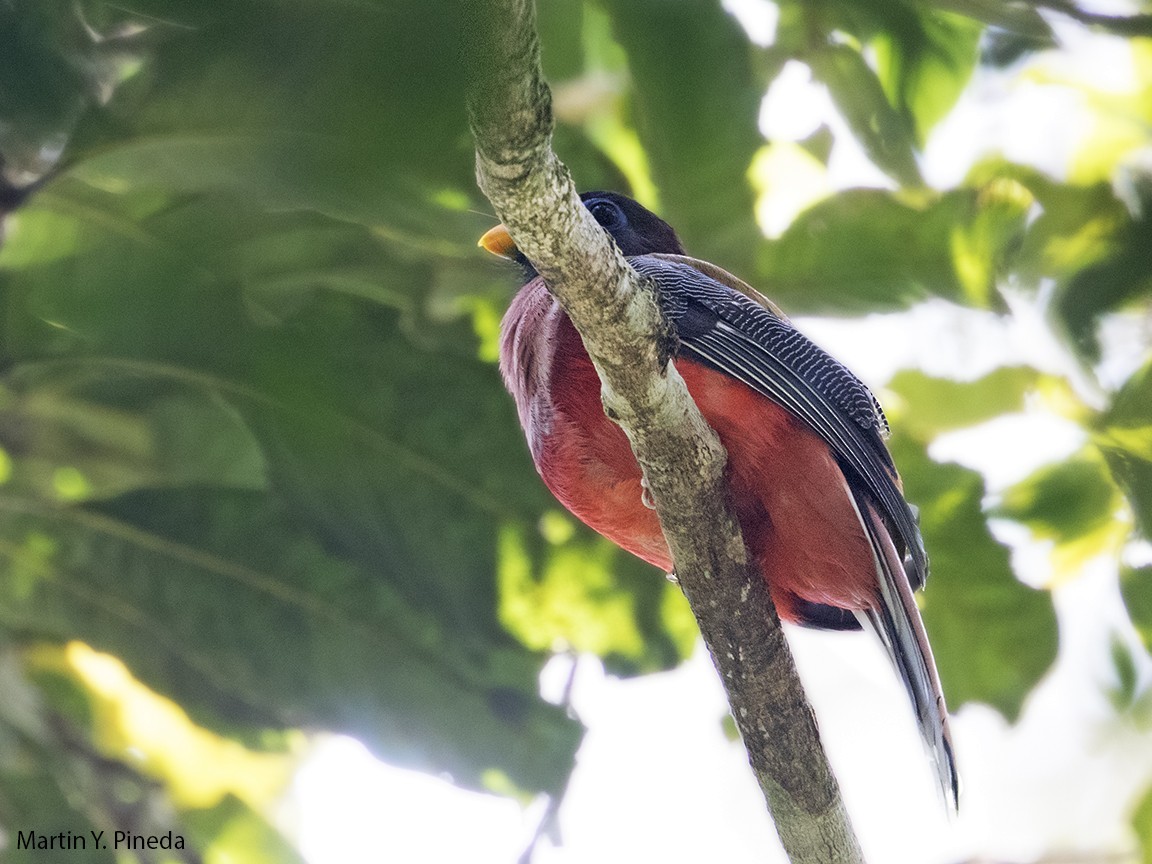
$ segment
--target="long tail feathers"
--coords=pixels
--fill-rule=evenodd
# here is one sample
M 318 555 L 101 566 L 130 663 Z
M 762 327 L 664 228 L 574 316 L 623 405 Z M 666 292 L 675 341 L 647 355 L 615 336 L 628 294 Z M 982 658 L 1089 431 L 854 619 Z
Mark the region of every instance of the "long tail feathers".
M 874 551 L 882 602 L 878 608 L 857 613 L 862 625 L 876 634 L 885 648 L 909 695 L 928 754 L 936 770 L 943 796 L 954 811 L 958 808 L 959 779 L 955 763 L 947 710 L 931 650 L 924 627 L 899 555 L 883 522 L 870 503 L 860 501 L 862 522 Z

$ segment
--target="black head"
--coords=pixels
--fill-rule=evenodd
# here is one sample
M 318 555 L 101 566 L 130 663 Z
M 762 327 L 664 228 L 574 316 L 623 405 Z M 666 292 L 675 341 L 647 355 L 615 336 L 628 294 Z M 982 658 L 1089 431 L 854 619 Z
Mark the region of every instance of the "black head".
M 655 253 L 674 254 L 686 254 L 672 227 L 632 199 L 614 192 L 591 191 L 581 194 L 581 201 L 597 221 L 608 232 L 625 256 L 632 256 Z M 536 277 L 536 270 L 516 247 L 504 226 L 500 225 L 487 232 L 479 241 L 480 246 L 495 254 L 515 261 L 522 269 L 526 281 Z
M 676 254 L 685 254 L 685 251 L 671 226 L 654 214 L 632 199 L 618 193 L 602 191 L 590 191 L 581 194 L 581 200 L 596 220 L 612 237 L 625 256 L 632 256 L 655 253 Z

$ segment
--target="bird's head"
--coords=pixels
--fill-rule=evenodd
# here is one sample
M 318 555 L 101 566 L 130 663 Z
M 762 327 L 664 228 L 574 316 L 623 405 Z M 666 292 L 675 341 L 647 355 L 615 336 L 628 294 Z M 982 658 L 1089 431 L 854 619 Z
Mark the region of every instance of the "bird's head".
M 684 255 L 685 251 L 672 227 L 653 213 L 629 197 L 617 193 L 604 191 L 591 191 L 580 194 L 582 202 L 596 220 L 609 233 L 625 257 L 656 253 Z M 519 250 L 504 225 L 498 225 L 480 238 L 479 246 L 494 254 L 516 261 L 530 278 L 536 275 L 535 270 Z

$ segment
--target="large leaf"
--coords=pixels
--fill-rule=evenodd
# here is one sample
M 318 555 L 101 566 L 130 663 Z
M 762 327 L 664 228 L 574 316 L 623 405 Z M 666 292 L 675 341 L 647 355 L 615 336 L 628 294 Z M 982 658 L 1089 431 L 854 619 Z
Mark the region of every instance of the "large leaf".
M 163 50 L 147 52 L 142 69 L 117 89 L 111 101 L 80 124 L 70 156 L 71 171 L 106 188 L 158 187 L 177 191 L 232 190 L 278 208 L 310 208 L 368 224 L 383 224 L 400 237 L 440 238 L 445 233 L 444 210 L 431 200 L 448 189 L 467 206 L 475 198 L 464 142 L 463 77 L 453 49 L 460 24 L 451 4 L 293 3 L 253 0 L 236 3 L 133 3 L 140 22 L 163 37 Z M 418 29 L 405 25 L 413 16 L 423 23 Z M 394 86 L 411 78 L 420 86 Z
M 1018 284 L 1035 289 L 1055 279 L 1057 288 L 1051 308 L 1074 349 L 1088 362 L 1098 361 L 1100 353 L 1096 330 L 1101 315 L 1152 297 L 1152 272 L 1146 254 L 1152 223 L 1146 216 L 1135 219 L 1108 184 L 1077 185 L 1060 183 L 1034 169 L 993 159 L 974 168 L 970 181 L 991 186 L 1007 182 L 1028 192 L 1040 209 L 1030 217 L 1011 258 Z
M 1042 376 L 1034 368 L 1021 366 L 1000 368 L 974 381 L 964 382 L 930 376 L 916 370 L 901 370 L 885 385 L 913 410 L 900 409 L 901 427 L 922 440 L 930 440 L 940 433 L 975 425 L 1005 414 L 1016 413 L 1024 408 L 1026 394 L 1035 389 Z
M 903 308 L 931 294 L 956 297 L 960 290 L 951 262 L 949 237 L 958 212 L 954 200 L 950 205 L 920 207 L 903 203 L 885 191 L 853 189 L 819 203 L 800 215 L 782 236 L 762 250 L 760 268 L 774 298 L 791 311 L 866 310 Z

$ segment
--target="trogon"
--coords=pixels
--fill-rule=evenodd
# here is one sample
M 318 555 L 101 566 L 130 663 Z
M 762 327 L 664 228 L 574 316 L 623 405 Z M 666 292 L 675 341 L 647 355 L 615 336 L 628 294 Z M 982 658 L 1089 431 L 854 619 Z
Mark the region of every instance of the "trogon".
M 715 265 L 688 257 L 672 227 L 632 199 L 612 192 L 593 191 L 580 198 L 640 275 L 652 281 L 659 305 L 679 340 L 674 363 L 703 415 L 726 447 L 732 501 L 751 555 L 783 620 L 818 629 L 868 629 L 880 640 L 905 687 L 946 798 L 956 806 L 958 782 L 946 708 L 932 654 L 912 592 L 924 585 L 928 563 L 914 511 L 903 497 L 901 481 L 885 443 L 888 422 L 872 392 L 845 367 L 794 328 L 776 306 L 740 280 Z M 502 225 L 479 240 L 484 249 L 518 262 L 526 279 L 501 322 L 500 370 L 514 400 L 535 466 L 551 492 L 580 520 L 627 551 L 668 572 L 673 564 L 655 512 L 647 505 L 641 470 L 623 431 L 603 414 L 599 377 L 572 322 Z

